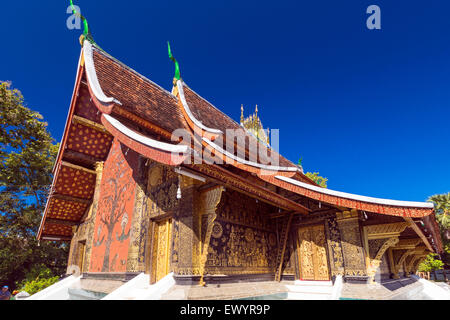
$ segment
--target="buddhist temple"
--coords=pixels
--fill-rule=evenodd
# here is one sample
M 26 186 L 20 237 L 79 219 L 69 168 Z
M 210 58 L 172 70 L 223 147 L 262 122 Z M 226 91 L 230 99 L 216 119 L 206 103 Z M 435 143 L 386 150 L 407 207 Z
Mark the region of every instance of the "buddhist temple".
M 170 274 L 178 286 L 200 286 L 247 281 L 331 281 L 340 276 L 345 283 L 366 284 L 384 279 L 404 277 L 414 273 L 422 260 L 429 252 L 442 253 L 443 249 L 432 203 L 380 199 L 321 188 L 304 174 L 300 168 L 270 148 L 269 131 L 264 130 L 256 108 L 255 113 L 246 119 L 241 109 L 241 123 L 236 122 L 193 90 L 180 76 L 178 63 L 172 89 L 166 90 L 119 61 L 99 47 L 90 37 L 81 36 L 82 45 L 67 122 L 54 169 L 54 180 L 38 234 L 40 241 L 67 241 L 70 245 L 67 274 L 77 273 L 87 279 L 118 279 L 125 282 L 141 274 L 148 275 L 149 284 L 156 284 Z M 230 130 L 237 134 L 235 138 L 225 133 Z

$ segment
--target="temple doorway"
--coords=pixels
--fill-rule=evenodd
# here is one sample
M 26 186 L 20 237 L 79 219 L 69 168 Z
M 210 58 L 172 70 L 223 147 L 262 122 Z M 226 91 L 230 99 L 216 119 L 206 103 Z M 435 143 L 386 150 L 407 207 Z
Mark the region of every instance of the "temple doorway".
M 153 244 L 152 273 L 152 279 L 157 282 L 166 276 L 170 271 L 170 243 L 172 236 L 172 219 L 166 219 L 166 220 L 155 222 L 155 227 L 153 235 Z
M 326 241 L 324 225 L 313 225 L 315 226 L 302 227 L 298 229 L 298 249 L 299 261 L 300 279 L 302 280 L 325 281 L 330 281 L 327 253 L 326 248 Z
M 77 256 L 77 265 L 81 275 L 84 271 L 83 268 L 85 257 L 86 241 L 80 241 L 79 243 L 78 241 Z

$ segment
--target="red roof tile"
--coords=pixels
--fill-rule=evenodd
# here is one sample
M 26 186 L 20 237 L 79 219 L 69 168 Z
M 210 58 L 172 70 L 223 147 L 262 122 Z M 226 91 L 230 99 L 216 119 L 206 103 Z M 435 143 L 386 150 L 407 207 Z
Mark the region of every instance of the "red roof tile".
M 111 96 L 120 101 L 123 107 L 134 114 L 162 128 L 171 133 L 176 129 L 182 128 L 186 128 L 183 116 L 177 104 L 177 98 L 165 90 L 100 50 L 94 48 L 94 61 L 99 82 L 103 90 L 107 96 Z

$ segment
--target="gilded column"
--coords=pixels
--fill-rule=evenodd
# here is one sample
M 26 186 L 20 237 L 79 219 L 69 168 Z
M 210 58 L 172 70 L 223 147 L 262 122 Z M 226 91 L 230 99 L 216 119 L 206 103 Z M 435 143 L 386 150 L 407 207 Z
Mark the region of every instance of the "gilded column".
M 405 268 L 403 268 L 403 262 L 408 250 L 406 249 L 396 249 L 394 248 L 393 252 L 394 272 L 394 279 L 399 279 L 400 277 L 400 271 Z
M 88 230 L 86 244 L 85 258 L 84 265 L 84 270 L 89 271 L 90 265 L 92 248 L 94 237 L 94 232 L 96 216 L 98 207 L 98 203 L 100 195 L 100 190 L 104 165 L 104 162 L 96 162 L 95 166 L 96 176 L 96 181 L 95 188 L 91 210 L 89 212 L 87 219 L 89 225 Z
M 391 274 L 391 277 L 394 279 L 399 279 L 398 270 L 396 269 L 396 265 L 394 260 L 394 256 L 393 249 L 389 247 L 388 252 L 389 266 Z
M 207 260 L 208 251 L 214 223 L 217 217 L 216 210 L 219 203 L 221 199 L 222 193 L 224 189 L 222 186 L 219 186 L 204 192 L 201 195 L 202 210 L 201 211 L 201 221 L 203 221 L 203 216 L 206 216 L 206 223 L 205 228 L 200 228 L 200 230 L 205 230 L 204 236 L 200 234 L 201 246 L 199 272 L 200 276 L 201 276 L 199 284 L 202 286 L 206 284 L 203 279 L 205 272 L 205 268 Z
M 401 257 L 399 262 L 398 263 L 398 268 L 400 268 L 400 266 L 404 266 L 403 267 L 404 276 L 407 276 L 408 272 L 406 263 L 406 259 L 416 251 L 412 250 L 407 250 Z
M 145 164 L 146 158 L 139 158 L 138 172 L 141 173 L 136 184 L 135 200 L 131 226 L 130 238 L 127 265 L 127 272 L 144 272 L 145 270 L 144 260 L 142 247 L 145 246 L 145 239 L 148 234 L 148 230 L 143 230 L 149 227 L 146 218 L 146 205 L 147 201 L 146 194 L 146 180 L 148 176 Z
M 346 211 L 337 213 L 337 221 L 340 232 L 342 249 L 344 262 L 344 279 L 348 282 L 358 282 L 356 283 L 367 282 L 368 278 L 364 251 L 361 234 L 361 230 L 359 222 L 359 215 L 357 210 L 353 210 L 351 211 Z
M 326 228 L 325 228 L 327 236 L 327 242 L 329 254 L 330 267 L 331 271 L 331 276 L 344 275 L 344 262 L 341 243 L 341 238 L 336 218 L 331 218 L 326 220 Z
M 185 176 L 179 176 L 180 181 L 182 196 L 178 210 L 177 216 L 174 223 L 174 271 L 177 277 L 181 279 L 185 276 L 190 277 L 193 275 L 199 275 L 198 262 L 199 260 L 198 255 L 200 241 L 198 235 L 200 234 L 197 215 L 199 215 L 198 204 L 198 193 L 196 189 L 199 185 L 198 181 Z
M 405 262 L 406 264 L 406 271 L 408 276 L 411 274 L 415 273 L 414 267 L 417 261 L 427 255 L 426 252 L 426 248 L 420 246 L 416 248 L 408 257 Z
M 392 237 L 388 238 L 380 239 L 375 239 L 368 242 L 369 244 L 369 256 L 368 275 L 370 278 L 370 283 L 375 283 L 375 275 L 377 271 L 380 266 L 384 253 L 391 247 L 395 246 L 399 241 L 398 237 Z
M 411 274 L 412 262 L 414 261 L 415 257 L 415 252 L 414 252 L 406 258 L 405 263 L 405 274 L 408 278 Z

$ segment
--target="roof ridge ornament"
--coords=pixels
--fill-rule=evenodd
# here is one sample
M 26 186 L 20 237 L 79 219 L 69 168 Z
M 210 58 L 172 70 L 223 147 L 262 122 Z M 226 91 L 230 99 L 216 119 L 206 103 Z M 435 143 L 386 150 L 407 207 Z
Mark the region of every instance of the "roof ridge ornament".
M 84 28 L 82 36 L 80 36 L 80 43 L 83 47 L 84 40 L 87 40 L 92 43 L 95 44 L 95 42 L 90 31 L 89 26 L 89 25 L 86 18 L 78 12 L 77 11 L 74 5 L 72 0 L 70 0 L 70 5 L 72 9 L 73 14 L 78 17 L 83 21 Z
M 179 64 L 177 60 L 174 57 L 172 53 L 169 41 L 168 42 L 168 49 L 169 59 L 173 61 L 175 65 L 174 86 L 176 83 L 176 81 L 181 80 L 181 76 Z

